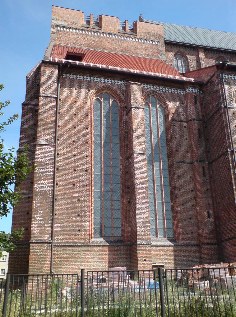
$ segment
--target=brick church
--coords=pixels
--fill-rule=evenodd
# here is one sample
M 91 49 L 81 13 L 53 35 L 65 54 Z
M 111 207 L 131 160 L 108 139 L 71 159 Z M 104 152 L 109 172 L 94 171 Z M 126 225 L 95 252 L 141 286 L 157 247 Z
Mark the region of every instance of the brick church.
M 112 267 L 124 266 L 130 269 L 151 269 L 154 263 L 163 264 L 167 267 L 187 267 L 202 263 L 236 262 L 235 154 L 236 134 L 236 33 L 230 33 L 149 21 L 141 17 L 131 25 L 127 21 L 121 22 L 117 17 L 104 15 L 87 17 L 80 11 L 53 6 L 52 13 L 51 39 L 43 59 L 27 76 L 26 98 L 22 108 L 22 119 L 20 141 L 20 149 L 28 145 L 30 159 L 34 165 L 34 170 L 21 186 L 22 198 L 13 215 L 13 229 L 24 227 L 24 236 L 10 257 L 9 273 L 74 273 L 82 269 L 105 270 Z

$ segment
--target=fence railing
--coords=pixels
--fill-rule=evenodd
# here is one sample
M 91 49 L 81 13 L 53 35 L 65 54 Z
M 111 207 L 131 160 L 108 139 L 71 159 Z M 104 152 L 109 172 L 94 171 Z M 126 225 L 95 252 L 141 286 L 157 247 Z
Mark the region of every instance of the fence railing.
M 79 276 L 76 274 L 71 275 L 63 274 L 55 275 L 8 275 L 6 281 L 4 295 L 0 300 L 0 304 L 2 304 L 2 316 L 7 317 L 17 317 L 40 316 L 78 316 L 80 297 L 79 291 L 80 283 Z
M 222 267 L 224 268 L 203 268 L 187 270 L 166 270 L 165 285 L 165 305 L 167 309 L 167 316 L 217 316 L 232 317 L 236 316 L 236 277 L 234 268 Z
M 164 270 L 160 267 L 156 270 L 128 271 L 124 269 L 104 271 L 86 271 L 82 270 L 80 274 L 27 275 L 8 275 L 6 282 L 0 279 L 0 307 L 3 317 L 53 316 L 72 317 L 76 316 L 80 317 L 133 317 L 162 317 L 166 316 L 201 317 L 207 316 L 236 317 L 236 276 L 234 267 L 212 268 L 206 268 Z

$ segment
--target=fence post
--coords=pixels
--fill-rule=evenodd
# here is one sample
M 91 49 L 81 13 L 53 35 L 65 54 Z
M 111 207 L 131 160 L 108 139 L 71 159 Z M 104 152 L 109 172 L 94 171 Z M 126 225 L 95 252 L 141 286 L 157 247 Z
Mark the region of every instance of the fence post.
M 84 287 L 84 273 L 85 273 L 84 269 L 81 269 L 81 286 L 80 284 L 81 288 L 80 286 L 81 292 L 81 317 L 84 317 L 85 300 Z
M 78 314 L 80 310 L 79 304 L 80 305 L 79 301 L 79 297 L 80 293 L 79 295 L 80 285 L 80 276 L 77 272 L 76 277 L 76 317 L 80 316 Z
M 164 289 L 164 272 L 163 268 L 159 267 L 158 270 L 159 285 L 160 293 L 160 301 L 161 313 L 161 317 L 165 317 L 165 306 Z
M 7 273 L 6 283 L 4 293 L 4 299 L 2 312 L 2 316 L 5 317 L 7 316 L 7 310 L 8 298 L 9 294 L 10 278 L 10 274 Z

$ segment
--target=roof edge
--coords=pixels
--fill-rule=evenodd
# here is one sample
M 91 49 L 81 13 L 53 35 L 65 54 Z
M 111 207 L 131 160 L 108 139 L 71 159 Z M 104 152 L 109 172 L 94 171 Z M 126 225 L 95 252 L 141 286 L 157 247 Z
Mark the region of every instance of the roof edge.
M 68 67 L 72 66 L 75 67 L 79 67 L 87 69 L 91 69 L 92 68 L 96 70 L 102 70 L 112 72 L 127 74 L 136 76 L 140 76 L 152 78 L 156 78 L 162 80 L 167 80 L 167 81 L 197 84 L 201 84 L 204 82 L 193 79 L 195 78 L 190 78 L 186 77 L 169 75 L 163 74 L 146 72 L 142 71 L 128 69 L 116 67 L 102 65 L 82 62 L 65 60 L 65 59 L 50 58 L 49 60 L 42 60 L 42 63 L 47 63 L 57 65 L 64 65 Z

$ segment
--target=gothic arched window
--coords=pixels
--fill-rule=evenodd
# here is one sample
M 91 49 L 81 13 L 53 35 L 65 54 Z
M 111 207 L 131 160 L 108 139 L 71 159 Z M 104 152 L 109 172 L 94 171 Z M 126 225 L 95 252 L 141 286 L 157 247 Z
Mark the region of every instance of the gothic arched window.
M 121 237 L 121 214 L 120 165 L 120 144 L 119 121 L 119 106 L 112 96 L 106 93 L 103 93 L 96 98 L 93 105 L 93 115 L 94 129 L 93 133 L 94 139 L 94 156 L 93 154 L 94 172 L 93 176 L 94 190 L 93 204 L 94 210 L 94 237 L 96 238 L 101 237 L 114 239 L 120 237 Z
M 145 123 L 146 145 L 147 166 L 148 176 L 149 207 L 150 213 L 150 218 L 151 236 L 162 238 L 173 238 L 173 231 L 172 216 L 170 196 L 169 178 L 166 141 L 165 120 L 165 113 L 163 108 L 159 106 L 155 97 L 151 96 L 146 102 L 145 109 Z
M 184 73 L 188 71 L 189 70 L 188 61 L 187 57 L 183 55 L 180 53 L 176 53 L 174 57 L 174 66 L 180 73 Z

